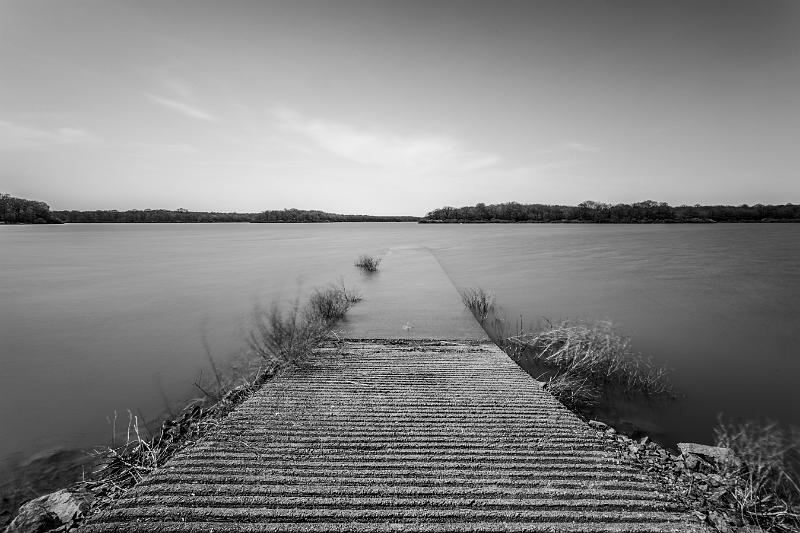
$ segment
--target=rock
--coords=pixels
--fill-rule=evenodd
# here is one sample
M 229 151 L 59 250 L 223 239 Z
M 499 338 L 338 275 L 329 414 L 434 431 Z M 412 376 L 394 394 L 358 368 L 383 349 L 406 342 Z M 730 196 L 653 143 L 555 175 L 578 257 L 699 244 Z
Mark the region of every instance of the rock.
M 684 464 L 688 470 L 696 470 L 698 467 L 700 462 L 700 458 L 695 454 L 689 453 L 683 459 Z
M 733 533 L 733 531 L 723 516 L 719 513 L 715 511 L 710 511 L 708 517 L 709 522 L 721 533 Z
M 713 460 L 719 464 L 723 464 L 727 462 L 731 462 L 738 463 L 738 460 L 731 449 L 723 447 L 710 446 L 693 443 L 678 443 L 678 447 L 684 455 L 693 454 Z
M 765 533 L 765 530 L 764 530 L 760 527 L 756 525 L 747 525 L 749 526 L 745 526 L 739 527 L 736 531 L 736 533 Z
M 69 524 L 76 515 L 85 513 L 91 504 L 92 496 L 87 492 L 76 491 L 64 489 L 37 498 L 22 506 L 17 516 L 6 529 L 4 533 L 39 533 L 51 530 L 64 524 Z
M 588 423 L 590 427 L 602 431 L 604 431 L 611 428 L 608 425 L 600 421 L 594 420 L 590 420 Z
M 725 490 L 717 490 L 709 495 L 707 499 L 712 502 L 716 504 L 719 504 L 725 494 Z
M 5 526 L 10 523 L 13 517 L 9 511 L 7 510 L 2 510 L 4 511 L 0 511 L 0 530 L 4 530 Z
M 17 515 L 5 530 L 5 533 L 43 533 L 59 527 L 62 523 L 56 514 L 51 512 L 42 506 L 33 502 L 29 503 L 21 507 Z
M 615 425 L 619 432 L 628 434 L 637 438 L 638 438 L 644 435 L 660 435 L 664 433 L 664 429 L 660 426 L 654 423 L 653 421 L 643 417 L 632 417 L 630 418 L 620 418 Z

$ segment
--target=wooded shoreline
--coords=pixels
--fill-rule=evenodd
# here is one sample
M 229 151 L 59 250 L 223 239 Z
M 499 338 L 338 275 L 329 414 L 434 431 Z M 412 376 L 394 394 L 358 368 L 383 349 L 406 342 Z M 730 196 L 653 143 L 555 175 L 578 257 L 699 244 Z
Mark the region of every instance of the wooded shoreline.
M 0 224 L 122 223 L 318 223 L 341 222 L 417 222 L 422 224 L 439 223 L 585 223 L 604 224 L 741 223 L 762 223 L 800 222 L 800 205 L 788 203 L 780 205 L 744 204 L 737 206 L 714 205 L 710 206 L 697 205 L 672 207 L 663 202 L 646 201 L 630 204 L 605 204 L 591 201 L 583 202 L 577 206 L 507 203 L 487 205 L 482 203 L 457 208 L 448 206 L 431 211 L 424 216 L 342 214 L 313 210 L 292 209 L 270 210 L 254 213 L 189 211 L 185 209 L 103 210 L 80 211 L 76 210 L 53 210 L 44 202 L 13 197 L 7 194 L 0 194 Z

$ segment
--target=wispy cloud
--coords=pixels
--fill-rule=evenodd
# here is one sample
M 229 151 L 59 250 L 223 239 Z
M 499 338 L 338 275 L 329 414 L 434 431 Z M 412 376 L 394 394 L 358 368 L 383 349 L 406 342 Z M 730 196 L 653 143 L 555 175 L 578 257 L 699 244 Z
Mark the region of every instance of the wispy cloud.
M 601 150 L 598 146 L 590 144 L 580 142 L 572 141 L 564 144 L 564 148 L 568 150 L 576 151 L 581 152 L 598 152 Z
M 19 149 L 30 149 L 44 146 L 85 144 L 99 142 L 98 138 L 83 128 L 69 127 L 44 128 L 0 119 L 0 150 Z
M 132 155 L 142 157 L 148 157 L 168 155 L 192 156 L 201 152 L 193 145 L 181 142 L 173 143 L 145 142 L 122 142 L 120 143 L 110 143 L 109 146 L 126 152 Z
M 177 112 L 191 118 L 206 121 L 216 121 L 216 118 L 210 113 L 190 103 L 152 94 L 146 94 L 147 98 L 153 102 L 166 108 Z
M 370 130 L 343 123 L 307 117 L 288 108 L 279 108 L 273 112 L 280 126 L 303 137 L 317 147 L 337 156 L 357 163 L 416 172 L 469 172 L 495 166 L 501 161 L 497 155 L 467 150 L 457 140 L 447 136 L 433 136 L 427 135 L 405 136 Z

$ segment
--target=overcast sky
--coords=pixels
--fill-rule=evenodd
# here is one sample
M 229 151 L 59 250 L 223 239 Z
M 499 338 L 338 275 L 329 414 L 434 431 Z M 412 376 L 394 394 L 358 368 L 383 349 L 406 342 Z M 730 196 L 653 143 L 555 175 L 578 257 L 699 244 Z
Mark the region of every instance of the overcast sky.
M 587 199 L 616 203 L 650 199 L 672 203 L 800 203 L 800 2 L 796 1 L 487 1 L 217 1 L 0 1 L 0 192 L 46 201 L 55 209 L 187 208 L 191 210 L 254 211 L 292 207 L 350 213 L 422 215 L 438 206 L 504 202 L 575 204 Z

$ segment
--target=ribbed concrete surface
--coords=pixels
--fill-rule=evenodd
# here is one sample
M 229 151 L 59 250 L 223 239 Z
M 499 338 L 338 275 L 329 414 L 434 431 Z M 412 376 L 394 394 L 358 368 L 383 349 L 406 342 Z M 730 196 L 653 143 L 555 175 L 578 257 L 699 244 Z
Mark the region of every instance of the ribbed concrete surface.
M 166 467 L 129 492 L 113 509 L 90 522 L 85 531 L 301 531 L 306 532 L 361 531 L 592 531 L 701 531 L 700 527 L 649 478 L 603 445 L 585 424 L 559 404 L 493 345 L 431 342 L 403 343 L 355 341 L 319 352 L 308 367 L 283 373 L 224 420 L 216 434 L 173 459 Z

